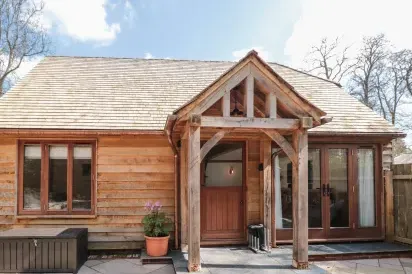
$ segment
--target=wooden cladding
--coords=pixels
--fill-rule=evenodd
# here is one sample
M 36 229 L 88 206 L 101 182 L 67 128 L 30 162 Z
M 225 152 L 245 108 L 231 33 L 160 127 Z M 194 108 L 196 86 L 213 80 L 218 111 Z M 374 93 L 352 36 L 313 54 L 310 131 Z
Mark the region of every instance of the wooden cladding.
M 146 212 L 143 207 L 147 201 L 160 201 L 166 213 L 174 220 L 174 197 L 175 193 L 174 184 L 174 156 L 167 139 L 163 136 L 149 135 L 151 136 L 102 136 L 93 141 L 96 145 L 95 159 L 96 176 L 95 193 L 95 211 L 93 215 L 33 215 L 23 215 L 16 217 L 18 188 L 15 182 L 17 178 L 16 173 L 18 162 L 18 142 L 16 138 L 0 138 L 0 227 L 5 228 L 32 227 L 36 228 L 53 227 L 87 227 L 89 231 L 89 248 L 141 248 L 144 240 L 142 219 Z M 69 141 L 59 143 L 68 143 Z

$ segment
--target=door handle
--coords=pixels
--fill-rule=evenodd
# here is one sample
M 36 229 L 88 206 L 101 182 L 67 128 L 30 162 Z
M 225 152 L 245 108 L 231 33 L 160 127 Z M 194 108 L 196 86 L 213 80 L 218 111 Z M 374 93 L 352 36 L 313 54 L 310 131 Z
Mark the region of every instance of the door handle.
M 326 187 L 327 189 L 327 196 L 330 196 L 331 192 L 331 189 L 329 184 L 328 183 Z

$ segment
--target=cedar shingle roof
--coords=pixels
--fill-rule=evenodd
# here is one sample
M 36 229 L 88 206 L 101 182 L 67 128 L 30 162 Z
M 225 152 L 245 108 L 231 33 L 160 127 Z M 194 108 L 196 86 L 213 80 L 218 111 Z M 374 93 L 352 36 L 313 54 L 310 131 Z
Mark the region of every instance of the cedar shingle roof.
M 168 115 L 191 99 L 235 64 L 234 62 L 148 59 L 69 57 L 46 57 L 31 72 L 0 99 L 0 128 L 27 129 L 89 129 L 144 130 L 163 130 Z M 359 133 L 388 134 L 403 134 L 401 132 L 360 102 L 349 95 L 336 84 L 292 69 L 275 63 L 269 63 L 273 70 L 294 87 L 297 92 L 334 119 L 331 123 L 312 129 L 312 133 L 338 134 L 342 133 L 351 134 Z

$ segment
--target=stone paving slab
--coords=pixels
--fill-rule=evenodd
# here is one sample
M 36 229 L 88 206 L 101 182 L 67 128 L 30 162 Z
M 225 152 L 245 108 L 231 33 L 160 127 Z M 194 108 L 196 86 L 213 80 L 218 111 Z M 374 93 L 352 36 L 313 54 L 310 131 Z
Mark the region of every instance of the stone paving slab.
M 367 259 L 352 260 L 340 261 L 329 261 L 311 262 L 308 270 L 297 270 L 291 267 L 291 249 L 287 246 L 269 254 L 257 254 L 246 248 L 230 247 L 206 248 L 201 248 L 202 273 L 216 274 L 237 273 L 280 273 L 315 274 L 332 273 L 349 274 L 398 273 L 412 273 L 412 258 Z M 187 254 L 179 251 L 175 251 L 171 253 L 175 265 L 176 273 L 187 273 Z M 323 252 L 331 247 L 322 245 L 321 246 L 313 247 L 311 251 Z M 341 245 L 336 252 L 341 252 L 346 249 L 346 245 Z M 353 248 L 350 250 L 357 250 L 357 248 Z
M 143 265 L 140 259 L 114 259 L 112 260 L 90 260 L 85 263 L 79 270 L 78 274 L 175 274 L 174 266 L 171 264 L 147 264 Z

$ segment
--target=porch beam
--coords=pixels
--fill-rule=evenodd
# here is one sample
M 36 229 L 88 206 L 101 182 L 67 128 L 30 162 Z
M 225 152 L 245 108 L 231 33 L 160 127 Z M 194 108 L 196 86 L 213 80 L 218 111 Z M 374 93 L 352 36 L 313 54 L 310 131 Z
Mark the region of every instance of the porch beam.
M 225 136 L 225 134 L 229 132 L 228 128 L 224 130 L 221 130 L 218 132 L 212 137 L 201 147 L 200 152 L 200 162 L 201 162 L 210 150 Z
M 263 206 L 263 223 L 266 229 L 265 241 L 265 245 L 267 250 L 271 250 L 272 222 L 272 211 L 271 213 L 272 206 L 271 195 L 272 195 L 271 191 L 272 187 L 271 188 L 272 183 L 271 176 L 272 172 L 271 149 L 271 140 L 266 139 L 261 141 L 260 145 L 261 153 L 261 161 L 263 165 L 263 170 L 261 175 L 262 185 L 261 183 L 262 188 Z
M 200 256 L 200 127 L 196 125 L 196 120 L 195 123 L 190 124 L 188 128 L 188 153 L 187 174 L 188 186 L 188 198 L 189 232 L 189 240 L 188 249 L 189 253 L 188 262 L 188 268 L 189 272 L 195 272 L 200 271 L 201 267 Z
M 293 163 L 297 163 L 297 154 L 295 148 L 279 133 L 275 130 L 260 130 L 263 132 L 275 142 L 286 154 L 291 161 Z
M 296 152 L 296 159 L 292 169 L 292 176 L 293 226 L 293 255 L 292 266 L 298 269 L 308 269 L 308 133 L 306 129 L 294 131 L 292 138 L 293 147 Z
M 207 127 L 230 128 L 240 128 L 263 129 L 275 129 L 290 130 L 294 130 L 298 128 L 300 123 L 299 119 L 273 118 L 266 118 L 232 117 L 220 117 L 206 116 L 202 116 L 200 123 L 202 127 Z
M 247 76 L 246 85 L 246 94 L 245 98 L 246 112 L 246 116 L 249 118 L 253 118 L 254 116 L 254 78 L 252 75 L 248 75 L 250 76 Z

